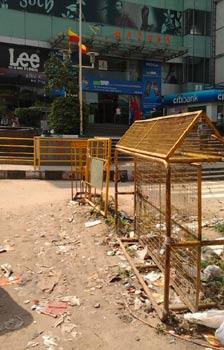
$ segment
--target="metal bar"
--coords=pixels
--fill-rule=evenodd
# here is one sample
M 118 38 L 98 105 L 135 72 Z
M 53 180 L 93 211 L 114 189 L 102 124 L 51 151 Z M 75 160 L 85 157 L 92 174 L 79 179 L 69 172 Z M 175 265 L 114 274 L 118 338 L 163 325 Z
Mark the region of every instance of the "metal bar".
M 170 279 L 170 268 L 171 246 L 171 214 L 172 216 L 171 209 L 171 170 L 169 165 L 167 163 L 166 180 L 166 211 L 165 215 L 166 227 L 166 231 L 165 252 L 165 261 L 164 282 L 164 317 L 165 319 L 168 315 L 169 311 L 169 301 Z
M 118 151 L 116 148 L 115 153 L 114 159 L 115 171 L 114 176 L 116 177 L 114 178 L 115 184 L 115 222 L 116 234 L 120 233 L 119 232 L 119 221 L 118 210 L 119 206 L 118 199 L 118 176 L 119 178 L 118 170 L 119 172 L 118 165 Z
M 82 82 L 82 63 L 83 65 L 82 58 L 82 0 L 79 0 L 79 96 L 80 114 L 80 136 L 84 135 L 83 134 L 83 99 Z
M 150 154 L 152 153 L 144 152 L 139 153 L 134 149 L 130 149 L 132 148 L 126 149 L 125 147 L 125 149 L 121 146 L 116 146 L 116 150 L 119 150 L 120 153 L 129 154 L 127 155 L 135 156 L 139 158 L 148 159 L 146 160 L 151 160 L 159 162 L 161 162 L 166 165 L 167 164 L 166 160 L 161 158 L 157 158 L 156 153 L 152 155 Z
M 107 218 L 108 213 L 109 199 L 109 192 L 110 180 L 110 176 L 111 158 L 111 153 L 112 141 L 110 138 L 107 143 L 108 153 L 107 155 L 108 157 L 107 165 L 106 170 L 106 180 L 105 201 L 105 215 Z
M 201 115 L 201 111 L 199 114 L 198 112 L 196 116 L 190 124 L 181 135 L 177 141 L 174 145 L 169 152 L 167 156 L 167 159 L 171 158 L 172 156 L 175 152 L 178 147 L 183 141 L 194 126 L 197 121 L 200 117 Z
M 198 194 L 197 192 L 198 198 L 198 239 L 201 243 L 202 239 L 202 169 L 201 165 L 196 165 L 198 170 L 197 176 L 197 180 Z M 195 311 L 197 311 L 199 306 L 199 301 L 201 286 L 201 244 L 200 244 L 197 248 L 197 263 L 196 270 L 197 268 L 196 285 L 196 298 Z
M 138 280 L 142 286 L 143 289 L 152 304 L 154 309 L 155 309 L 158 314 L 159 318 L 162 320 L 164 320 L 164 315 L 161 309 L 154 299 L 153 296 L 144 280 L 140 274 L 134 263 L 131 258 L 126 251 L 126 250 L 121 240 L 117 237 L 117 240 L 123 252 L 125 257 L 132 268 Z

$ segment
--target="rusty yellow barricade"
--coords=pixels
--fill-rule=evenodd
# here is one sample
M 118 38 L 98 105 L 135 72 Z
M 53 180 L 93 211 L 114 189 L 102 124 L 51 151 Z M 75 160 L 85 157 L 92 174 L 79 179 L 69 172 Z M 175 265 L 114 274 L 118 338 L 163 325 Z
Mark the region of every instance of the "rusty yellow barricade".
M 95 139 L 73 141 L 71 155 L 72 153 L 71 165 L 72 169 L 72 199 L 79 199 L 83 200 L 91 205 L 104 216 L 107 216 L 108 211 L 109 193 L 110 171 L 111 149 L 111 139 L 107 138 L 93 138 Z

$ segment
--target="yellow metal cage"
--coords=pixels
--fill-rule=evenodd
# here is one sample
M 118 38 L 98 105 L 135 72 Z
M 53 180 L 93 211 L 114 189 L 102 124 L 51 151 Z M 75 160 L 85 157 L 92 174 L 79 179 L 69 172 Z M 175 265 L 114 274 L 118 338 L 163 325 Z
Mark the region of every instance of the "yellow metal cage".
M 169 294 L 171 286 L 187 308 L 194 312 L 200 308 L 201 272 L 201 251 L 203 246 L 223 244 L 224 240 L 204 240 L 202 236 L 202 163 L 222 161 L 224 154 L 224 141 L 209 119 L 202 111 L 135 122 L 117 144 L 115 154 L 115 196 L 116 226 L 117 234 L 121 235 L 119 219 L 119 198 L 126 193 L 119 191 L 119 156 L 124 153 L 132 157 L 134 164 L 134 222 L 135 234 L 141 245 L 148 248 L 148 253 L 156 266 L 162 273 L 164 280 L 163 299 L 161 304 L 156 301 L 152 293 L 142 279 L 132 261 L 126 254 L 146 292 L 162 320 L 169 314 L 170 304 Z M 119 240 L 123 251 L 125 247 L 120 239 Z

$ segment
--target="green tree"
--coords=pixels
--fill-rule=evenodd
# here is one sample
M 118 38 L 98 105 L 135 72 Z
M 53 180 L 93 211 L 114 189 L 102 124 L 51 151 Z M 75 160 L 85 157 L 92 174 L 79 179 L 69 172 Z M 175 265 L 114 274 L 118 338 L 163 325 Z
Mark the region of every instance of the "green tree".
M 56 98 L 52 104 L 50 113 L 49 118 L 49 123 L 51 128 L 53 128 L 56 134 L 79 134 L 80 121 L 79 106 L 79 102 L 77 97 L 71 96 L 61 97 Z M 84 121 L 87 121 L 88 110 L 85 103 L 83 107 Z
M 49 94 L 53 89 L 64 89 L 66 93 L 66 96 L 77 95 L 78 93 L 78 73 L 77 68 L 73 66 L 72 62 L 68 54 L 63 61 L 56 56 L 57 55 L 52 54 L 48 60 L 45 65 L 45 74 L 47 78 L 46 90 Z
M 45 65 L 45 72 L 47 79 L 46 89 L 49 94 L 53 89 L 64 89 L 66 93 L 64 97 L 56 97 L 52 104 L 49 117 L 49 121 L 50 127 L 54 129 L 55 133 L 60 134 L 79 134 L 80 124 L 80 109 L 78 97 L 78 70 L 73 66 L 69 55 L 66 55 L 64 61 L 60 60 L 56 55 L 51 55 L 51 56 Z M 84 126 L 87 119 L 88 111 L 87 107 L 83 101 L 83 112 Z

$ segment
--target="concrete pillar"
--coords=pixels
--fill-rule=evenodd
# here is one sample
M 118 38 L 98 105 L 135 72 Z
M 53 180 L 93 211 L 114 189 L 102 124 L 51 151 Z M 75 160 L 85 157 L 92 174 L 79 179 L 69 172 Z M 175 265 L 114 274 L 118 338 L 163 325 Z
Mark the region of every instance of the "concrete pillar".
M 210 104 L 206 106 L 206 112 L 208 116 L 211 120 L 213 122 L 217 122 L 217 105 L 215 104 Z

